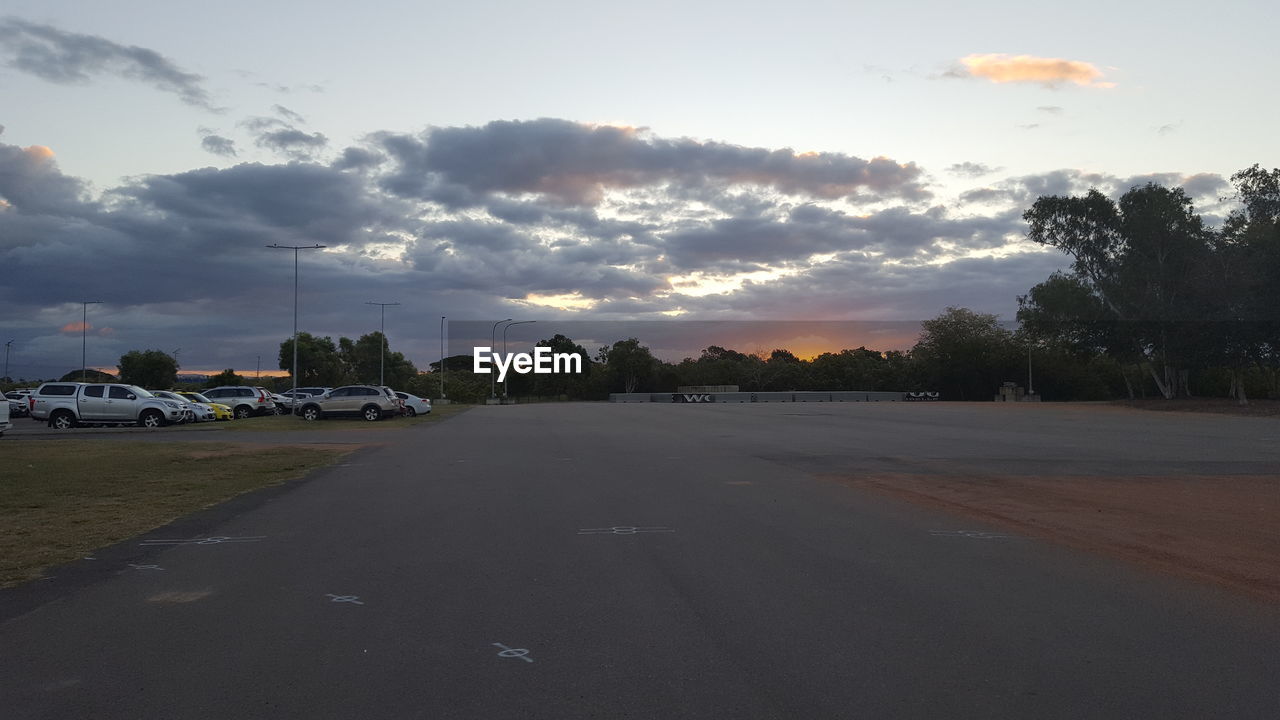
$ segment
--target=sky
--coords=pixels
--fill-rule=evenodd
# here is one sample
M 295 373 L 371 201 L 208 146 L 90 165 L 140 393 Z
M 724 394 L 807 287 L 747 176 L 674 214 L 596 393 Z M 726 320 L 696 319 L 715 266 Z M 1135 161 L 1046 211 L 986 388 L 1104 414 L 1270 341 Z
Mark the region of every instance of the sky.
M 422 368 L 439 357 L 441 315 L 457 321 L 537 320 L 520 331 L 524 343 L 576 326 L 623 334 L 574 339 L 602 345 L 634 332 L 675 360 L 700 350 L 696 333 L 662 329 L 691 321 L 771 321 L 757 343 L 837 348 L 860 342 L 848 333 L 814 336 L 814 322 L 899 328 L 959 305 L 1012 320 L 1018 295 L 1069 263 L 1060 253 L 1027 242 L 1021 214 L 1040 196 L 1100 190 L 1114 197 L 1148 180 L 1183 187 L 1212 225 L 1231 210 L 1229 176 L 1255 163 L 1275 168 L 1280 101 L 1271 90 L 1280 65 L 1272 36 L 1280 15 L 1273 2 L 1106 2 L 1047 3 L 691 2 L 224 2 L 219 4 L 8 0 L 0 14 L 0 341 L 9 342 L 11 377 L 50 377 L 78 367 L 83 346 L 93 367 L 110 367 L 129 349 L 177 350 L 187 372 L 270 367 L 293 326 L 293 257 L 268 245 L 326 245 L 300 254 L 299 329 L 335 338 L 378 330 L 384 301 L 389 342 Z M 876 349 L 910 346 L 910 333 L 871 333 L 861 339 Z M 739 323 L 726 335 L 751 346 Z

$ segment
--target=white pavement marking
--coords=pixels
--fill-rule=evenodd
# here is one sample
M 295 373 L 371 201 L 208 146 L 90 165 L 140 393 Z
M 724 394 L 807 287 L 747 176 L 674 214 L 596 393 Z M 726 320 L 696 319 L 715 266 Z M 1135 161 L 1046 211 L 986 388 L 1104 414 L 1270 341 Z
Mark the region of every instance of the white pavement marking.
M 267 536 L 251 536 L 239 537 L 211 536 L 213 537 L 170 540 L 146 540 L 139 544 L 146 546 L 171 545 L 206 545 L 226 543 L 235 543 L 256 542 L 265 538 Z
M 534 663 L 533 659 L 526 656 L 531 652 L 527 649 L 512 649 L 500 643 L 493 643 L 493 645 L 502 649 L 498 654 L 499 657 L 517 657 L 529 663 Z
M 628 526 L 613 526 L 615 527 L 599 528 L 579 529 L 577 534 L 581 535 L 602 534 L 627 535 L 632 535 L 640 533 L 671 533 L 676 532 L 674 529 L 663 526 L 650 526 L 646 527 Z
M 163 570 L 165 569 L 157 565 L 152 564 L 142 565 L 133 564 L 129 564 L 129 567 L 139 570 Z
M 964 530 L 933 530 L 929 533 L 934 536 L 953 537 L 966 537 L 976 539 L 1018 539 L 1018 537 L 1012 535 Z
M 350 595 L 344 595 L 326 594 L 326 596 L 331 598 L 331 602 L 345 602 L 360 605 L 365 604 L 357 598 L 360 596 Z

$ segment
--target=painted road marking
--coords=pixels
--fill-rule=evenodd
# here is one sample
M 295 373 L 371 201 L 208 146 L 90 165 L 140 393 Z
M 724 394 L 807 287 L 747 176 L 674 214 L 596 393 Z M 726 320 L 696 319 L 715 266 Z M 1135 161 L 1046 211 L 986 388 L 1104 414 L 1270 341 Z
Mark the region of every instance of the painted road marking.
M 503 649 L 498 654 L 499 657 L 510 658 L 519 658 L 529 663 L 535 662 L 530 658 L 526 656 L 531 652 L 527 649 L 516 649 L 510 648 L 500 643 L 494 643 L 492 645 Z
M 267 536 L 247 536 L 241 537 L 211 536 L 213 537 L 169 540 L 146 540 L 140 543 L 143 546 L 150 545 L 154 546 L 163 545 L 206 545 L 226 543 L 258 542 Z
M 139 570 L 164 570 L 164 568 L 154 564 L 141 565 L 133 564 L 129 564 L 129 567 Z
M 350 595 L 344 595 L 326 594 L 326 596 L 331 598 L 331 602 L 345 602 L 360 605 L 365 604 L 357 598 L 360 596 Z
M 672 533 L 676 530 L 663 526 L 650 526 L 646 527 L 630 526 L 613 526 L 615 527 L 599 528 L 579 529 L 577 534 L 582 535 L 599 534 L 632 535 L 640 533 Z
M 965 537 L 977 539 L 1018 539 L 1017 536 L 995 533 L 964 530 L 933 530 L 929 533 L 934 536 L 951 537 Z

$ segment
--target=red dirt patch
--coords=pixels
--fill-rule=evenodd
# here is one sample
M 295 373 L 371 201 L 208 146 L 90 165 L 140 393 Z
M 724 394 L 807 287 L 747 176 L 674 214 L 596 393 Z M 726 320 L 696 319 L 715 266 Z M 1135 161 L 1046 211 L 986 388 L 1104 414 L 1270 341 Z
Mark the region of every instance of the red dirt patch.
M 842 482 L 911 502 L 966 515 L 1028 535 L 1115 557 L 1161 571 L 1213 583 L 1275 603 L 1280 600 L 1280 477 L 1265 475 L 1190 476 L 1022 476 L 879 474 L 866 477 L 835 477 Z

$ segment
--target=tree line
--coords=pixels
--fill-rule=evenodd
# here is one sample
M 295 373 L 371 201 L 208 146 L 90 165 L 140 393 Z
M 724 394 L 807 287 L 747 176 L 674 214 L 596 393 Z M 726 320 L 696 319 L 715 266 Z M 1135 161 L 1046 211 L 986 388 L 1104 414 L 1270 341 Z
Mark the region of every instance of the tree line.
M 1043 196 L 1024 215 L 1031 241 L 1061 250 L 1072 258 L 1071 272 L 1055 274 L 1019 299 L 1018 320 L 1026 337 L 1038 346 L 1087 358 L 1106 358 L 1120 366 L 1128 395 L 1134 396 L 1134 380 L 1149 381 L 1164 398 L 1219 391 L 1245 404 L 1251 391 L 1276 397 L 1276 376 L 1280 361 L 1280 168 L 1267 171 L 1255 165 L 1230 177 L 1238 206 L 1217 229 L 1207 226 L 1183 190 L 1151 183 L 1130 189 L 1116 203 L 1095 189 L 1077 197 Z

